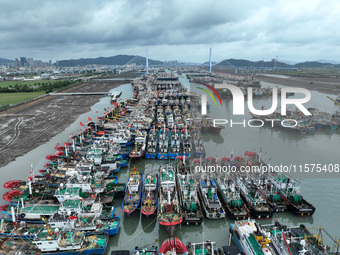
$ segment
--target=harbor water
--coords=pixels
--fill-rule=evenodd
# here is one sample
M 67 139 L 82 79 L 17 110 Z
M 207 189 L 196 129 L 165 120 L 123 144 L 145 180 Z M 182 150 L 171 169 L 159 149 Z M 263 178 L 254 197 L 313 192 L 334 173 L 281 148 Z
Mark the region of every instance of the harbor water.
M 260 128 L 238 125 L 231 127 L 229 122 L 219 134 L 204 134 L 204 145 L 208 156 L 229 156 L 233 152 L 234 156 L 241 155 L 246 151 L 262 152 L 263 160 L 273 165 L 295 165 L 316 164 L 327 165 L 340 163 L 340 130 L 317 130 L 310 134 L 297 134 L 265 126 Z M 261 224 L 270 223 L 276 220 L 284 224 L 291 225 L 304 224 L 308 227 L 324 227 L 333 238 L 339 238 L 340 208 L 340 173 L 329 172 L 315 173 L 307 173 L 298 171 L 289 173 L 301 181 L 301 193 L 306 200 L 310 202 L 317 208 L 313 216 L 306 218 L 298 218 L 288 211 L 284 213 L 275 213 L 271 220 L 261 220 Z M 1 186 L 8 180 L 26 179 L 29 175 L 32 163 L 35 170 L 42 169 L 46 161 L 45 156 L 55 152 L 54 147 L 57 143 L 63 143 L 69 140 L 70 134 L 79 132 L 79 121 L 85 123 L 88 117 L 93 119 L 102 114 L 110 103 L 110 97 L 105 97 L 92 107 L 91 111 L 82 115 L 64 131 L 49 141 L 0 169 L 1 176 L 0 185 L 0 191 L 2 195 L 6 190 Z M 121 208 L 122 200 L 118 199 L 115 204 L 116 210 L 115 214 L 121 217 L 121 222 L 118 234 L 110 239 L 106 254 L 110 254 L 112 250 L 122 249 L 131 250 L 136 246 L 149 245 L 160 245 L 168 236 L 166 229 L 158 224 L 156 215 L 147 218 L 137 211 L 130 217 L 126 216 Z M 174 235 L 184 242 L 198 242 L 204 240 L 211 240 L 216 242 L 218 247 L 229 244 L 229 234 L 228 227 L 232 220 L 227 218 L 219 220 L 204 220 L 201 226 L 178 226 Z M 247 105 L 245 116 L 232 116 L 232 99 L 222 98 L 222 106 L 211 101 L 209 115 L 214 119 L 223 119 L 241 122 L 250 120 L 251 116 L 247 112 Z M 330 112 L 339 111 L 340 107 L 336 105 L 326 97 L 328 95 L 317 92 L 312 92 L 312 98 L 305 106 L 317 108 L 322 111 Z M 157 170 L 160 164 L 166 164 L 166 161 L 152 160 L 143 160 L 138 163 L 129 165 L 141 171 Z M 271 103 L 271 98 L 255 98 L 254 103 L 255 108 L 270 107 Z M 114 89 L 123 91 L 121 98 L 128 98 L 132 96 L 132 87 L 129 83 Z M 128 178 L 129 167 L 119 171 L 119 182 L 126 182 Z M 189 81 L 182 75 L 180 81 L 189 89 Z M 192 85 L 193 92 L 202 93 L 194 88 L 199 86 Z M 273 84 L 263 83 L 262 87 L 273 86 Z

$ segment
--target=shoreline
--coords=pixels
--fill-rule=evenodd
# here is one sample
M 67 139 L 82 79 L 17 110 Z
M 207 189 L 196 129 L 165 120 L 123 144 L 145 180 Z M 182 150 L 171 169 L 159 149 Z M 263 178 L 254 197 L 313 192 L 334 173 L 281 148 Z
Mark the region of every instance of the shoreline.
M 291 76 L 283 77 L 277 77 L 262 75 L 263 74 L 258 74 L 254 77 L 261 82 L 266 82 L 284 86 L 297 87 L 304 88 L 313 91 L 317 91 L 322 93 L 336 95 L 340 94 L 340 79 L 334 78 L 323 78 L 301 77 L 295 77 Z
M 0 134 L 2 138 L 0 141 L 0 168 L 4 167 L 18 157 L 24 155 L 44 143 L 48 141 L 73 123 L 80 115 L 90 111 L 92 106 L 98 102 L 104 96 L 53 96 L 49 95 L 26 104 L 22 104 L 11 108 L 1 112 L 0 121 Z M 87 82 L 62 91 L 65 92 L 88 92 L 101 91 L 106 92 L 129 82 L 125 80 L 104 80 L 100 81 L 96 80 Z

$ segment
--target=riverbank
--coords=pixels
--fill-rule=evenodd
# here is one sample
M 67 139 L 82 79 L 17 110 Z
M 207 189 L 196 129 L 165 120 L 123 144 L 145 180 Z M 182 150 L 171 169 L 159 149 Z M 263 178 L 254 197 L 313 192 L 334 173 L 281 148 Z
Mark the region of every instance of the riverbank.
M 0 168 L 6 165 L 18 157 L 23 155 L 42 144 L 48 141 L 67 127 L 77 119 L 82 114 L 90 111 L 91 107 L 100 100 L 103 96 L 45 96 L 29 103 L 16 106 L 1 112 L 0 119 L 0 133 L 1 137 L 0 144 Z M 125 80 L 97 80 L 81 84 L 63 91 L 64 92 L 106 92 L 123 84 L 129 83 Z
M 272 83 L 284 86 L 296 87 L 305 88 L 312 91 L 317 91 L 323 93 L 336 95 L 340 94 L 340 79 L 336 78 L 322 78 L 304 77 L 300 77 L 284 76 L 276 75 L 264 74 L 258 73 L 255 78 L 261 82 L 265 82 Z

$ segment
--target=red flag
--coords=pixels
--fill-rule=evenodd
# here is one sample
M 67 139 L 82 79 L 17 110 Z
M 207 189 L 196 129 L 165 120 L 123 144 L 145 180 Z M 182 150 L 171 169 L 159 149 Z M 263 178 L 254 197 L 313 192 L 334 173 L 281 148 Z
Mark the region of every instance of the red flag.
M 89 117 L 88 116 L 88 121 L 92 121 L 93 120 Z
M 84 125 L 81 121 L 80 123 L 81 124 L 79 125 L 84 127 Z

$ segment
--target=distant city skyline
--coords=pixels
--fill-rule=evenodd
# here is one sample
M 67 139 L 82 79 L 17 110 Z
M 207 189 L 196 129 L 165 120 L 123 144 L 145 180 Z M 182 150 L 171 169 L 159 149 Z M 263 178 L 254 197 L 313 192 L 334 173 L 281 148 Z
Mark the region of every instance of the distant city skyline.
M 184 1 L 139 1 L 135 0 L 71 1 L 62 0 L 58 1 L 19 0 L 15 1 L 2 0 L 0 15 L 0 57 L 14 60 L 23 56 L 44 61 L 53 60 L 106 57 L 122 54 L 144 56 L 147 46 L 149 59 L 201 63 L 209 61 L 209 48 L 212 48 L 212 61 L 217 62 L 230 58 L 245 59 L 256 61 L 263 59 L 269 61 L 274 58 L 283 61 L 305 62 L 322 59 L 340 61 L 340 32 L 338 28 L 339 20 L 340 2 L 335 0 L 324 1 L 318 0 L 285 0 L 273 1 L 267 0 L 251 1 L 239 0 L 217 1 L 192 0 Z

